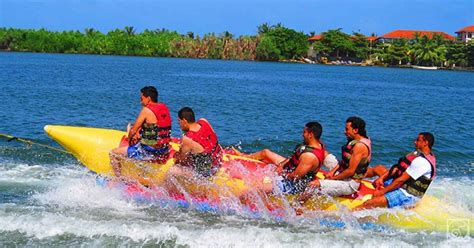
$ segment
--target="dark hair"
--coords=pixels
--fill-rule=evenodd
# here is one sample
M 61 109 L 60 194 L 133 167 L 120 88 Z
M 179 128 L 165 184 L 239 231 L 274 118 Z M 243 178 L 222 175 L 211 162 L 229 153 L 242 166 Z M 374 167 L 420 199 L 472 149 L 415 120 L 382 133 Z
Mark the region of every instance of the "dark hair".
M 144 97 L 150 97 L 152 101 L 156 103 L 158 100 L 158 93 L 157 89 L 153 86 L 148 86 L 144 87 L 140 90 Z
M 317 140 L 319 140 L 322 134 L 322 126 L 319 122 L 313 121 L 311 122 L 307 122 L 305 126 L 308 132 L 312 133 Z
M 195 116 L 193 110 L 189 107 L 184 107 L 178 111 L 178 116 L 180 119 L 184 119 L 188 121 L 190 123 L 194 123 L 195 121 Z
M 354 129 L 358 129 L 358 133 L 362 136 L 368 138 L 367 133 L 365 128 L 366 124 L 364 120 L 359 117 L 353 116 L 351 117 L 349 117 L 346 121 L 346 123 L 351 123 L 351 127 Z
M 423 136 L 424 140 L 426 140 L 428 143 L 429 148 L 432 149 L 433 144 L 434 146 L 435 140 L 434 135 L 432 133 L 428 132 L 422 132 L 418 134 L 422 136 Z

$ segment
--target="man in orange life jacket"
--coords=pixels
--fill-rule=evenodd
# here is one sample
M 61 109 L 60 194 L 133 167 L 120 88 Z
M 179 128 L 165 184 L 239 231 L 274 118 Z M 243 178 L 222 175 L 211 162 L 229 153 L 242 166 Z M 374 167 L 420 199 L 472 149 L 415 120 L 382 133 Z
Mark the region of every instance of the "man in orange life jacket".
M 282 193 L 287 194 L 293 194 L 301 192 L 305 190 L 308 184 L 315 176 L 328 153 L 325 148 L 324 144 L 319 141 L 322 134 L 322 127 L 320 123 L 313 121 L 315 122 L 308 122 L 303 129 L 303 143 L 297 146 L 291 158 L 286 158 L 268 149 L 265 149 L 255 153 L 244 156 L 277 165 L 277 173 L 282 176 L 278 178 L 276 184 Z M 268 191 L 275 190 L 264 187 L 263 190 Z
M 146 86 L 140 90 L 140 101 L 143 107 L 138 116 L 132 128 L 128 124 L 128 133 L 129 147 L 120 147 L 111 151 L 111 162 L 115 175 L 120 177 L 120 166 L 113 154 L 127 155 L 128 157 L 140 160 L 155 161 L 162 163 L 167 160 L 170 152 L 171 124 L 171 117 L 168 107 L 163 103 L 158 103 L 158 92 L 156 88 L 152 86 Z
M 315 190 L 321 193 L 333 196 L 350 195 L 356 192 L 360 186 L 360 182 L 366 173 L 371 157 L 371 142 L 367 135 L 365 127 L 365 121 L 358 117 L 350 117 L 346 120 L 345 133 L 348 141 L 342 148 L 342 159 L 337 167 L 332 170 L 324 180 L 315 179 L 309 184 L 310 192 Z
M 377 207 L 387 207 L 392 208 L 398 206 L 405 206 L 412 205 L 422 198 L 436 174 L 436 160 L 432 150 L 434 143 L 434 136 L 428 132 L 421 132 L 414 142 L 416 150 L 399 159 L 398 163 L 394 165 L 388 170 L 381 165 L 375 167 L 367 172 L 366 177 L 372 177 L 380 173 L 380 177 L 373 182 L 376 190 L 373 194 L 373 198 L 367 201 L 356 209 L 372 208 Z
M 220 167 L 222 160 L 222 149 L 218 142 L 217 135 L 207 120 L 202 118 L 196 122 L 194 113 L 192 109 L 188 107 L 183 107 L 178 113 L 179 122 L 181 129 L 184 133 L 180 149 L 175 155 L 176 163 L 184 167 L 190 168 L 199 175 L 204 177 L 208 177 L 214 174 Z M 176 170 L 172 170 L 172 173 L 176 174 Z

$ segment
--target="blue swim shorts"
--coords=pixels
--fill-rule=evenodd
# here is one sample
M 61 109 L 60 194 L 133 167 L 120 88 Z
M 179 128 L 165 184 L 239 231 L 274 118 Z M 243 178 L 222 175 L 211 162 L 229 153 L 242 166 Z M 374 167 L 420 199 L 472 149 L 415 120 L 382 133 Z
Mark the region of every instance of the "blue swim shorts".
M 418 200 L 418 198 L 414 196 L 411 196 L 407 195 L 399 189 L 398 189 L 388 192 L 384 195 L 387 200 L 388 204 L 388 208 L 393 208 L 399 206 L 407 206 L 415 204 Z M 385 186 L 387 186 L 392 182 L 392 178 L 384 183 Z
M 278 187 L 283 194 L 293 194 L 300 193 L 299 187 L 296 186 L 294 182 L 284 178 L 280 176 L 277 176 L 275 182 L 276 186 Z
M 133 158 L 139 160 L 155 160 L 168 155 L 170 149 L 166 148 L 157 150 L 152 147 L 138 143 L 136 144 L 128 147 L 127 153 L 128 157 Z

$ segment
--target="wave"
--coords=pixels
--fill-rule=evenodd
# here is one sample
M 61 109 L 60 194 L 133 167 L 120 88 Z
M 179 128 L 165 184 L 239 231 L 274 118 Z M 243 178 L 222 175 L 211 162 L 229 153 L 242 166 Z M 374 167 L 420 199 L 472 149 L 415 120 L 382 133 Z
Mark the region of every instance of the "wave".
M 359 245 L 370 246 L 461 246 L 469 245 L 474 241 L 472 237 L 459 237 L 442 233 L 413 233 L 398 229 L 367 225 L 356 221 L 363 215 L 377 216 L 387 210 L 373 210 L 360 214 L 341 212 L 337 214 L 335 219 L 328 218 L 322 213 L 295 217 L 291 220 L 282 220 L 255 218 L 245 213 L 221 213 L 197 211 L 193 209 L 138 201 L 124 195 L 120 189 L 101 186 L 97 184 L 95 175 L 74 164 L 64 164 L 36 165 L 1 163 L 0 168 L 0 181 L 7 185 L 26 185 L 40 190 L 32 191 L 23 202 L 4 202 L 0 204 L 0 244 L 4 245 L 11 241 L 26 242 L 33 246 L 48 244 L 64 245 L 85 244 L 93 246 L 114 245 L 136 246 L 153 245 L 187 245 L 195 247 L 243 247 L 254 246 L 265 247 L 326 246 L 343 247 Z M 434 182 L 429 191 L 430 194 L 471 213 L 474 208 L 474 185 L 471 178 L 440 178 Z

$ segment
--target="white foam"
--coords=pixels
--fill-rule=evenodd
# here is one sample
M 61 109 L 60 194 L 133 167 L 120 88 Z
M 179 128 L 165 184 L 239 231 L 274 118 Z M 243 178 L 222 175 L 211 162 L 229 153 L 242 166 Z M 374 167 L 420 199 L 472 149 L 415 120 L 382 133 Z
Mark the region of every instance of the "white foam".
M 49 181 L 54 180 L 60 178 L 67 178 L 76 177 L 81 175 L 85 173 L 85 170 L 80 169 L 76 166 L 70 166 L 66 165 L 62 166 L 55 166 L 51 165 L 47 166 L 41 165 L 15 164 L 2 164 L 0 167 L 0 182 L 6 184 L 10 183 L 19 184 L 45 184 Z
M 219 223 L 211 225 L 205 225 L 190 221 L 186 218 L 197 218 L 188 214 L 176 216 L 176 222 L 168 222 L 161 220 L 128 219 L 118 218 L 97 220 L 64 215 L 60 213 L 43 212 L 29 215 L 7 213 L 0 210 L 1 231 L 18 231 L 30 237 L 44 239 L 66 234 L 84 238 L 96 239 L 105 236 L 132 240 L 136 242 L 155 242 L 175 240 L 177 245 L 188 245 L 194 247 L 322 247 L 351 247 L 355 246 L 382 247 L 414 247 L 420 245 L 426 245 L 431 246 L 440 242 L 442 246 L 448 246 L 452 244 L 468 246 L 473 239 L 469 237 L 463 238 L 447 238 L 443 235 L 432 236 L 428 234 L 416 233 L 374 233 L 362 231 L 346 230 L 325 231 L 315 230 L 312 225 L 300 226 L 274 225 L 268 226 L 250 223 L 242 226 L 240 222 L 236 227 L 234 222 L 225 218 L 221 219 Z
M 474 241 L 472 237 L 458 238 L 443 234 L 412 233 L 397 229 L 386 231 L 376 231 L 364 230 L 356 224 L 352 225 L 355 219 L 367 216 L 375 216 L 395 210 L 380 209 L 363 211 L 351 214 L 343 213 L 336 214 L 345 222 L 346 227 L 342 229 L 320 226 L 316 219 L 311 220 L 297 219 L 297 221 L 279 223 L 273 219 L 260 220 L 248 219 L 238 216 L 213 216 L 209 221 L 209 215 L 192 210 L 168 209 L 160 210 L 159 206 L 135 203 L 126 198 L 120 189 L 103 187 L 96 184 L 95 177 L 81 168 L 65 166 L 59 167 L 31 166 L 22 164 L 20 165 L 0 167 L 0 180 L 12 182 L 29 175 L 35 180 L 29 181 L 25 179 L 24 183 L 46 183 L 50 190 L 33 195 L 30 202 L 18 205 L 12 204 L 0 204 L 0 231 L 18 231 L 28 236 L 43 239 L 65 234 L 93 239 L 109 236 L 137 242 L 155 242 L 175 240 L 176 244 L 197 247 L 317 247 L 325 246 L 334 247 L 373 246 L 383 247 L 438 246 L 444 247 L 455 246 L 468 247 Z M 429 194 L 450 197 L 444 199 L 457 201 L 472 209 L 473 199 L 473 182 L 466 178 L 462 180 L 441 178 L 432 185 Z
M 35 195 L 33 198 L 45 205 L 55 205 L 61 208 L 106 209 L 120 213 L 130 214 L 131 211 L 134 211 L 146 207 L 144 206 L 140 206 L 133 202 L 128 200 L 124 197 L 123 192 L 118 188 L 110 188 L 98 185 L 97 184 L 94 175 L 85 175 L 81 178 L 65 178 L 57 181 L 55 187 L 49 191 Z
M 427 193 L 434 196 L 451 205 L 455 205 L 456 207 L 465 211 L 470 212 L 474 211 L 474 182 L 467 177 L 461 177 L 459 178 L 439 178 L 432 183 Z
M 94 220 L 82 219 L 77 217 L 60 215 L 60 214 L 44 212 L 40 214 L 30 215 L 4 215 L 0 216 L 0 222 L 4 224 L 0 228 L 3 231 L 18 231 L 30 236 L 40 239 L 66 234 L 71 234 L 80 237 L 92 238 L 98 236 L 106 236 L 124 237 L 129 238 L 135 241 L 142 241 L 148 239 L 155 239 L 164 240 L 169 239 L 174 236 L 178 231 L 177 227 L 169 226 L 171 225 L 142 221 L 136 221 L 128 223 L 122 219 L 117 219 L 107 220 L 103 219 L 98 221 Z

